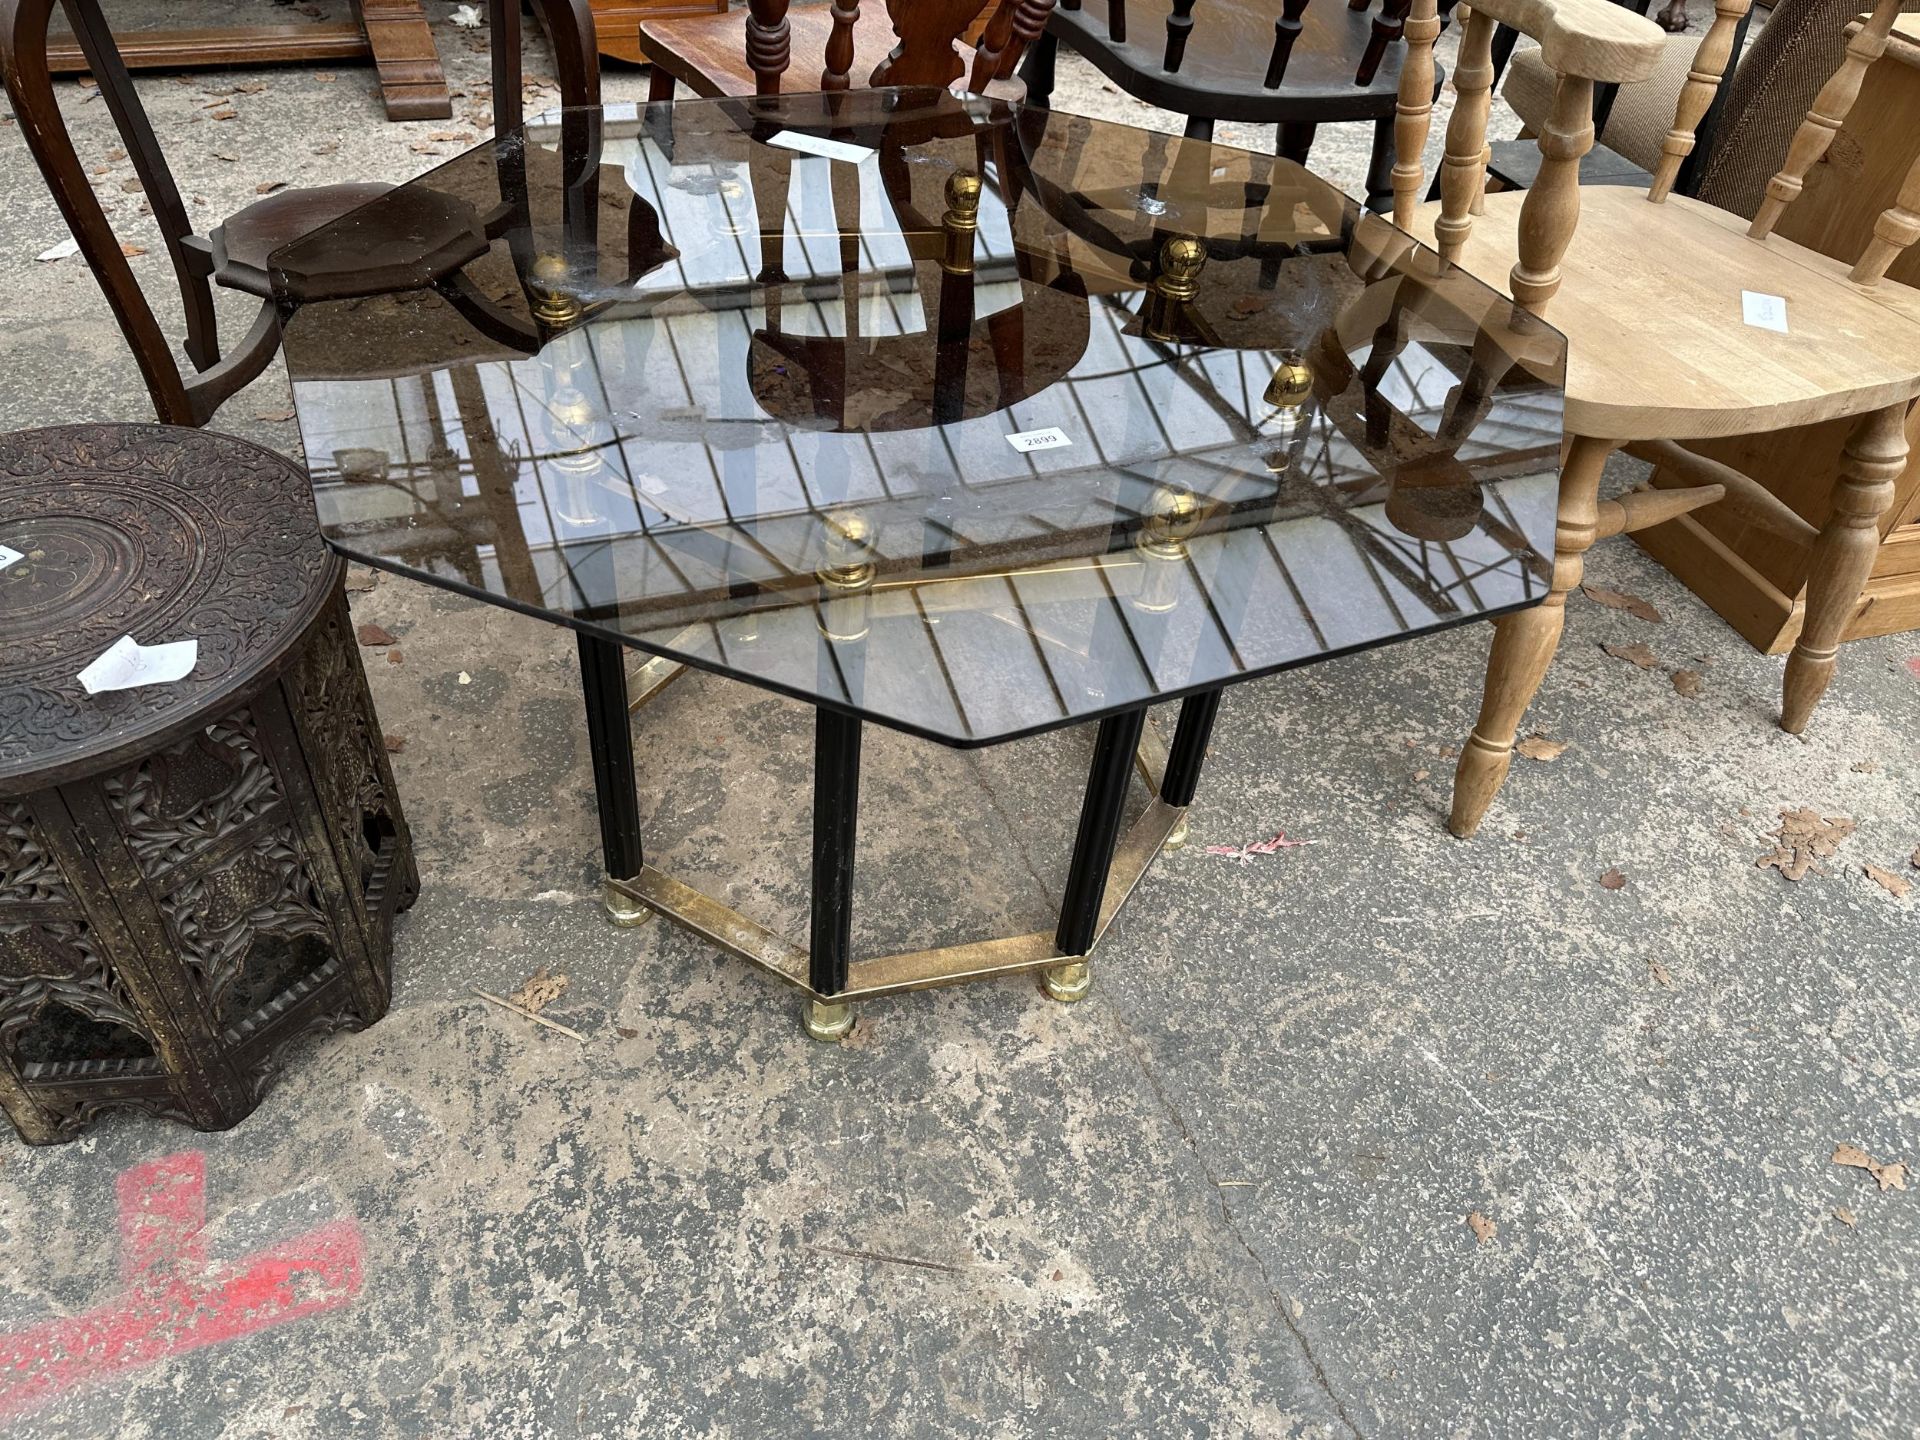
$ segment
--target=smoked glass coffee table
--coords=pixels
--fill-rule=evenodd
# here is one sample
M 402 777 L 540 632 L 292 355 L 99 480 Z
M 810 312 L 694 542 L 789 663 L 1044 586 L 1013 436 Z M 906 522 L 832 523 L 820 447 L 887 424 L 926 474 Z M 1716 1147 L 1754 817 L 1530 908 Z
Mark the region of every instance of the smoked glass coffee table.
M 1564 371 L 1563 339 L 1291 162 L 1040 109 L 931 91 L 875 91 L 556 112 L 427 173 L 273 256 L 286 353 L 320 519 L 331 544 L 351 558 L 575 629 L 598 796 L 609 914 L 628 923 L 658 912 L 800 991 L 809 1032 L 831 1039 L 867 997 L 1024 970 L 1060 1001 L 1086 994 L 1095 944 L 1157 854 L 1181 841 L 1223 687 L 1536 604 L 1546 595 L 1552 552 Z M 1056 929 L 904 955 L 850 954 L 850 901 L 863 727 L 873 723 L 954 748 L 988 746 L 1072 725 L 1097 727 Z M 798 943 L 682 884 L 644 858 L 629 723 L 642 698 L 688 666 L 803 700 L 816 712 L 811 934 Z M 1151 744 L 1147 707 L 1181 701 L 1172 744 Z M 1152 797 L 1131 828 L 1123 824 L 1136 770 Z

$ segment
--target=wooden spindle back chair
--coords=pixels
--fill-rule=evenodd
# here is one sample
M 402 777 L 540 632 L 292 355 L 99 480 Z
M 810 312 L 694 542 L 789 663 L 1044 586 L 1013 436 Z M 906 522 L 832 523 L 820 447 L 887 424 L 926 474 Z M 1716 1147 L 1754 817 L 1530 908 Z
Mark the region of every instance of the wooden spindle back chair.
M 195 234 L 179 191 L 97 0 L 0 0 L 0 71 L 27 143 L 76 241 L 102 287 L 163 423 L 202 425 L 226 399 L 261 373 L 277 350 L 279 335 L 266 261 L 271 252 L 389 190 L 385 184 L 360 183 L 276 191 L 233 215 L 204 235 Z M 61 110 L 49 66 L 49 22 L 56 3 L 63 7 L 161 232 L 185 312 L 184 371 L 133 272 L 81 161 Z M 600 98 L 597 59 L 589 0 L 547 0 L 546 10 L 565 104 L 596 107 Z M 520 122 L 519 0 L 491 0 L 495 125 L 504 131 Z M 222 355 L 213 297 L 215 285 L 259 298 L 260 308 L 239 345 Z M 437 211 L 425 196 L 419 224 L 448 238 L 470 234 L 483 251 L 487 242 L 470 207 L 451 200 Z
M 1208 140 L 1219 120 L 1277 125 L 1277 154 L 1305 165 L 1320 123 L 1374 122 L 1375 141 L 1366 184 L 1368 208 L 1384 209 L 1389 195 L 1396 75 L 1393 63 L 1412 0 L 1146 0 L 1063 0 L 1045 36 L 1033 46 L 1022 72 L 1034 101 L 1043 102 L 1052 90 L 1058 48 L 1063 44 L 1089 60 L 1127 94 L 1187 117 L 1186 136 Z M 1452 10 L 1452 0 L 1440 6 L 1443 15 Z
M 1579 584 L 1586 552 L 1597 539 L 1672 520 L 1705 504 L 1724 502 L 1804 553 L 1806 606 L 1801 635 L 1786 665 L 1781 727 L 1800 733 L 1834 673 L 1837 646 L 1871 570 L 1879 524 L 1906 459 L 1905 413 L 1920 391 L 1920 292 L 1882 279 L 1891 260 L 1920 237 L 1920 161 L 1853 267 L 1771 236 L 1772 227 L 1838 129 L 1891 28 L 1899 0 L 1881 0 L 1799 132 L 1753 226 L 1674 191 L 1725 68 L 1749 0 L 1721 0 L 1682 91 L 1648 192 L 1579 184 L 1580 159 L 1592 148 L 1594 85 L 1641 79 L 1657 61 L 1665 37 L 1653 23 L 1605 0 L 1480 0 L 1464 25 L 1437 206 L 1417 204 L 1431 113 L 1429 71 L 1436 0 L 1414 0 L 1400 106 L 1401 163 L 1394 172 L 1394 218 L 1401 231 L 1432 237 L 1442 266 L 1457 264 L 1513 296 L 1511 324 L 1490 328 L 1455 404 L 1471 409 L 1545 319 L 1568 335 L 1566 431 L 1552 587 L 1545 604 L 1498 621 L 1482 711 L 1459 764 L 1450 827 L 1463 837 L 1476 830 L 1506 776 L 1518 723 L 1545 675 L 1563 628 L 1566 596 Z M 1486 193 L 1493 33 L 1502 21 L 1537 40 L 1557 82 L 1552 110 L 1538 137 L 1542 168 L 1531 191 Z M 1851 433 L 1836 467 L 1831 518 L 1818 531 L 1753 479 L 1679 443 L 1844 419 Z M 1600 501 L 1598 486 L 1606 459 L 1618 449 L 1661 467 L 1662 488 Z M 1785 318 L 1742 319 L 1748 295 L 1784 301 Z M 1420 295 L 1412 288 L 1398 328 L 1416 323 Z M 1647 252 L 1681 257 L 1671 268 L 1646 264 Z
M 643 22 L 639 34 L 654 64 L 649 100 L 671 100 L 680 85 L 702 97 L 779 94 L 792 71 L 804 88 L 836 93 L 854 87 L 857 70 L 869 64 L 865 86 L 962 86 L 973 93 L 1018 94 L 1014 71 L 1027 49 L 1044 31 L 1055 0 L 883 0 L 833 0 L 833 4 L 790 7 L 789 0 L 749 0 L 741 46 L 741 20 L 734 14 L 685 16 Z M 963 40 L 971 34 L 977 42 L 970 49 Z

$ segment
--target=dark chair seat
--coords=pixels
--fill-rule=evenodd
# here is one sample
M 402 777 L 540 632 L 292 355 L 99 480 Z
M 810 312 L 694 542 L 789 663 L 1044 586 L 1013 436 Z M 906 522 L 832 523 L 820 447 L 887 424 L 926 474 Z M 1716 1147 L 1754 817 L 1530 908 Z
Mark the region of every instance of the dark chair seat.
M 280 191 L 257 201 L 227 218 L 209 237 L 215 283 L 265 298 L 272 298 L 267 262 L 274 251 L 343 217 L 362 206 L 393 191 L 396 187 L 379 181 Z M 418 211 L 404 228 L 409 256 L 449 252 L 452 269 L 486 250 L 487 242 L 480 218 L 466 201 L 423 187 L 405 187 L 401 192 L 409 207 Z M 393 238 L 395 217 L 390 209 L 382 214 L 382 230 L 388 242 Z

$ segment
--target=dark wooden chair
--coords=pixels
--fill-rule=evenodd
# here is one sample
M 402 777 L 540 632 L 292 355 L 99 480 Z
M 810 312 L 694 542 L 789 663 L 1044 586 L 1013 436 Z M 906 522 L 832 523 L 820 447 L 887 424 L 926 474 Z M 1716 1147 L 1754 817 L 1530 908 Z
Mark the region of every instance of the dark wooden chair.
M 644 21 L 639 29 L 644 47 L 654 62 L 650 100 L 671 100 L 680 84 L 701 97 L 778 94 L 790 68 L 805 82 L 800 88 L 832 92 L 852 88 L 856 58 L 881 57 L 862 83 L 871 86 L 953 86 L 960 82 L 975 93 L 1003 93 L 1018 85 L 1013 72 L 1029 46 L 1044 33 L 1055 0 L 889 0 L 884 4 L 848 0 L 789 8 L 788 0 L 751 0 L 744 26 L 735 14 L 686 16 Z
M 1053 87 L 1057 49 L 1062 44 L 1085 57 L 1127 94 L 1188 117 L 1186 135 L 1209 140 L 1218 121 L 1276 124 L 1279 155 L 1305 165 L 1320 123 L 1371 121 L 1376 128 L 1366 187 L 1368 208 L 1378 211 L 1391 206 L 1395 114 L 1404 28 L 1411 0 L 1384 0 L 1370 13 L 1370 0 L 1289 0 L 1264 4 L 1243 0 L 1133 0 L 1065 0 L 1028 56 L 1024 71 L 1030 101 L 1044 104 Z
M 132 162 L 171 259 L 186 318 L 184 351 L 192 373 L 184 371 L 138 284 L 76 152 L 58 103 L 49 67 L 49 22 L 56 0 L 0 0 L 0 72 L 28 145 L 122 328 L 162 422 L 204 425 L 221 403 L 260 374 L 277 350 L 279 334 L 266 258 L 280 246 L 353 210 L 390 186 L 362 183 L 276 191 L 229 217 L 205 235 L 194 233 L 178 190 L 97 0 L 59 0 Z M 564 104 L 598 106 L 598 70 L 589 0 L 545 0 L 544 13 L 553 42 Z M 493 90 L 496 130 L 515 128 L 522 118 L 519 0 L 491 0 Z M 227 287 L 259 298 L 260 309 L 239 344 L 222 355 L 211 287 Z M 438 207 L 423 196 L 419 225 L 454 246 L 470 235 L 484 249 L 481 220 L 454 196 Z

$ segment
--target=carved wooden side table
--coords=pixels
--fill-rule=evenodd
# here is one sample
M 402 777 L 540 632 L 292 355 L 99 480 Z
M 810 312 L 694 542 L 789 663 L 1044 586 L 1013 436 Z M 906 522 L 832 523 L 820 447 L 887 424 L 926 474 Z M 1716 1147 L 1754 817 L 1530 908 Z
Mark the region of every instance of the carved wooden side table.
M 215 1130 L 235 1124 L 258 1104 L 288 1043 L 305 1034 L 370 1024 L 387 1009 L 391 922 L 418 890 L 410 843 L 361 669 L 342 587 L 342 562 L 321 542 L 304 471 L 283 457 L 231 437 L 159 425 L 65 427 L 0 436 L 0 830 L 0 1105 L 30 1143 L 65 1141 L 106 1108 L 134 1108 Z M 198 661 L 185 680 L 88 696 L 76 675 L 124 634 L 146 645 L 194 638 Z

